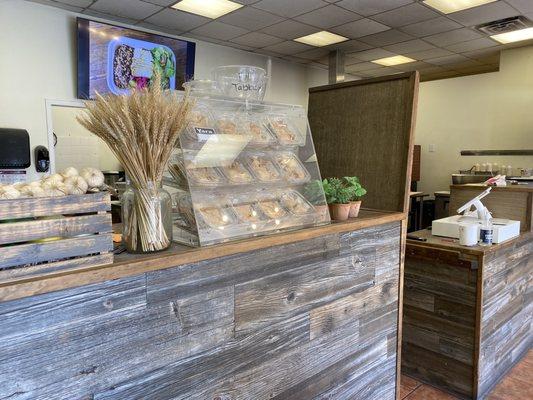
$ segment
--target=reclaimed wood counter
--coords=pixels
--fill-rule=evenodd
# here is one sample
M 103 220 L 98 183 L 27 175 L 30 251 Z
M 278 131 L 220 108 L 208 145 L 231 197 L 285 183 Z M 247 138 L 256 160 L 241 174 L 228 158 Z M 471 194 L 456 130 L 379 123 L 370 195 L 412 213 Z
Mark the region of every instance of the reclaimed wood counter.
M 505 374 L 516 364 L 532 345 L 533 338 L 531 325 L 533 312 L 531 297 L 533 286 L 533 232 L 522 233 L 520 237 L 489 247 L 476 246 L 468 247 L 462 246 L 455 240 L 433 236 L 428 229 L 411 234 L 426 239 L 426 242 L 407 239 L 405 264 L 403 317 L 402 372 L 465 398 L 483 399 Z
M 405 214 L 365 211 L 358 220 L 200 249 L 174 248 L 158 255 L 117 257 L 116 264 L 2 282 L 0 289 L 0 399 L 20 400 L 25 399 L 220 399 L 394 399 L 396 394 L 398 333 L 402 268 L 402 250 Z

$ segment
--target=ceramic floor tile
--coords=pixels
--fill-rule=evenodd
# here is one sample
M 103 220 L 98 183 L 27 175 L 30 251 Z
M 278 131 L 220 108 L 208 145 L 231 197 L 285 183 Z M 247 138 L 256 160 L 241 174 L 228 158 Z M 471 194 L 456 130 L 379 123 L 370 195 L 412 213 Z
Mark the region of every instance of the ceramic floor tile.
M 533 399 L 533 385 L 529 382 L 525 382 L 521 380 L 517 379 L 510 375 L 501 381 L 491 393 L 489 396 L 489 400 L 510 400 Z
M 440 390 L 427 385 L 422 385 L 416 389 L 416 390 L 406 397 L 406 400 L 456 400 L 455 397 Z
M 533 365 L 525 360 L 521 362 L 516 365 L 516 366 L 512 368 L 508 375 L 513 378 L 529 384 L 530 384 L 533 377 Z
M 401 376 L 400 393 L 400 399 L 404 399 L 406 397 L 422 384 L 418 381 L 408 376 L 404 375 Z

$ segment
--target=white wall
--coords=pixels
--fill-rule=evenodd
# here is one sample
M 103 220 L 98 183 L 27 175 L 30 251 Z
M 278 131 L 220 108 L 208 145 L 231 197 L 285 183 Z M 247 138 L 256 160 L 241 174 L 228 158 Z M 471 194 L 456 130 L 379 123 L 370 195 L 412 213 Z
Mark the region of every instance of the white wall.
M 517 149 L 533 149 L 533 46 L 502 51 L 500 72 L 498 72 L 420 83 L 417 123 L 415 134 L 415 143 L 422 146 L 420 190 L 432 195 L 436 190 L 448 190 L 451 180 L 451 174 L 461 169 L 468 169 L 474 164 L 488 162 L 509 165 L 516 167 L 533 167 L 533 156 L 486 156 L 482 157 L 460 156 L 460 150 Z M 429 152 L 429 144 L 435 144 L 435 152 Z
M 48 146 L 46 128 L 45 99 L 69 100 L 76 98 L 76 39 L 75 14 L 67 11 L 20 0 L 0 0 L 0 126 L 27 129 L 30 135 L 32 149 L 38 145 Z M 265 99 L 278 102 L 307 105 L 308 74 L 311 78 L 312 86 L 327 83 L 327 71 L 314 69 L 273 58 L 271 84 Z M 267 57 L 257 54 L 203 42 L 197 42 L 195 73 L 197 78 L 209 78 L 212 67 L 228 64 L 249 64 L 266 67 Z M 28 169 L 29 180 L 38 177 L 33 166 Z

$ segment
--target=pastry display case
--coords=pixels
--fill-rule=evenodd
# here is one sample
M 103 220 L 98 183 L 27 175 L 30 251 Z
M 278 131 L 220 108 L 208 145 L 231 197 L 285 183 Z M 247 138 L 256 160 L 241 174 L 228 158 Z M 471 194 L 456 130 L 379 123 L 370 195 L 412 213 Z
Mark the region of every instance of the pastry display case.
M 321 179 L 305 109 L 300 106 L 278 104 L 221 97 L 195 98 L 195 104 L 187 129 L 180 137 L 179 143 L 171 158 L 165 182 L 173 192 L 174 212 L 174 240 L 186 244 L 203 246 L 240 238 L 244 238 L 328 223 L 330 219 L 321 183 Z

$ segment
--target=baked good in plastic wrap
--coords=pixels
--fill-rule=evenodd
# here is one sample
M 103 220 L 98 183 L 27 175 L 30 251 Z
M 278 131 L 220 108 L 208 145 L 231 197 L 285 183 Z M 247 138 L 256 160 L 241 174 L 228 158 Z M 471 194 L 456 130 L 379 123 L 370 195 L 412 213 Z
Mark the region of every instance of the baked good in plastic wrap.
M 189 113 L 188 122 L 186 133 L 189 138 L 196 140 L 205 140 L 211 135 L 216 133 L 214 129 L 215 125 L 214 119 L 209 109 L 206 105 L 201 104 L 197 104 Z
M 224 229 L 226 226 L 236 224 L 236 219 L 229 206 L 224 206 L 220 207 L 214 206 L 204 206 L 198 208 L 197 212 L 201 217 L 205 224 L 212 228 L 220 229 Z
M 195 168 L 190 165 L 187 169 L 188 174 L 190 183 L 201 186 L 218 186 L 224 183 L 224 179 L 215 167 L 199 167 Z
M 235 184 L 249 184 L 253 182 L 253 178 L 250 172 L 246 168 L 242 162 L 238 161 L 234 161 L 233 163 L 227 166 L 221 168 L 224 175 L 230 183 Z
M 221 113 L 216 115 L 215 116 L 215 127 L 218 134 L 237 135 L 242 135 L 242 128 L 241 123 L 236 115 L 232 113 Z
M 258 206 L 261 212 L 265 214 L 269 218 L 275 220 L 279 220 L 287 216 L 287 212 L 285 208 L 281 205 L 279 200 L 274 198 L 270 199 L 263 199 L 258 202 Z
M 282 179 L 281 174 L 271 158 L 267 154 L 263 153 L 258 153 L 256 154 L 250 154 L 247 158 L 247 165 L 254 175 L 256 179 L 264 183 L 278 182 Z
M 308 172 L 294 153 L 288 152 L 282 152 L 274 154 L 274 158 L 278 165 L 283 175 L 284 179 L 289 182 L 297 184 L 306 182 L 310 180 L 310 176 Z
M 267 122 L 265 118 L 258 116 L 251 115 L 243 116 L 242 123 L 242 130 L 243 134 L 250 136 L 250 144 L 260 146 L 267 146 L 275 143 L 277 141 L 267 127 Z
M 280 200 L 283 206 L 292 214 L 297 216 L 310 214 L 315 212 L 314 207 L 304 198 L 297 192 L 293 190 L 280 194 Z
M 287 116 L 276 115 L 272 115 L 268 117 L 268 126 L 281 145 L 296 145 L 300 146 L 304 144 L 305 138 L 297 127 Z

